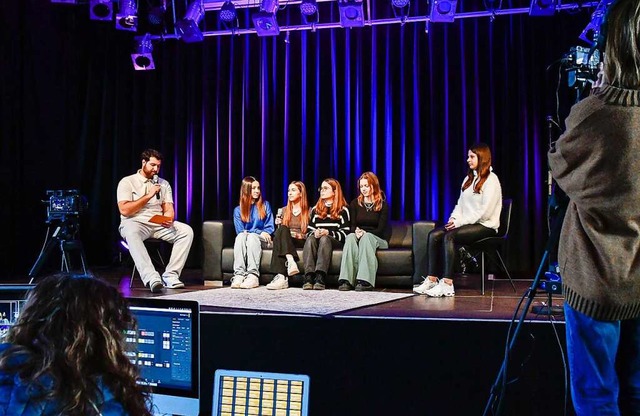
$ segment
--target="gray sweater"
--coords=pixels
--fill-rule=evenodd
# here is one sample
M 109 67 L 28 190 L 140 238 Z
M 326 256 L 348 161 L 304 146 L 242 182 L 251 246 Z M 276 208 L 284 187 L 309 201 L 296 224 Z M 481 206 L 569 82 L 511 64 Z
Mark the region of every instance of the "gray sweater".
M 640 91 L 605 86 L 574 106 L 566 121 L 567 129 L 557 142 L 555 150 L 549 151 L 549 161 L 554 178 L 571 199 L 567 211 L 560 238 L 559 253 L 560 272 L 563 279 L 566 302 L 573 308 L 595 319 L 612 321 L 640 317 L 640 169 L 638 165 L 640 154 Z

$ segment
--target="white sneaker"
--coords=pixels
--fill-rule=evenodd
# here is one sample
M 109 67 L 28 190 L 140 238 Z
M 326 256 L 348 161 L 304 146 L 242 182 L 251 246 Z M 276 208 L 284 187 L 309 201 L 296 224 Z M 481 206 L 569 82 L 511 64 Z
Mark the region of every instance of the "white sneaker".
M 266 288 L 271 290 L 275 290 L 286 289 L 289 287 L 288 284 L 288 278 L 281 274 L 277 274 L 270 283 L 266 285 Z
M 259 281 L 258 277 L 252 274 L 250 274 L 245 277 L 244 281 L 240 284 L 240 288 L 244 289 L 248 289 L 255 288 L 259 286 Z
M 169 275 L 171 276 L 162 276 L 162 279 L 165 287 L 171 289 L 184 288 L 185 286 L 184 284 L 178 277 Z
M 247 276 L 241 275 L 234 275 L 231 280 L 231 288 L 241 288 L 241 284 L 242 284 L 246 277 Z
M 427 290 L 429 290 L 435 287 L 438 283 L 437 281 L 432 281 L 428 278 L 424 276 L 423 281 L 420 285 L 416 286 L 413 288 L 413 292 L 417 294 L 425 294 Z
M 432 297 L 440 297 L 444 296 L 446 297 L 450 297 L 455 295 L 454 287 L 453 284 L 449 284 L 445 283 L 444 279 L 441 279 L 436 286 L 430 289 L 425 292 L 426 295 Z
M 293 276 L 299 274 L 300 272 L 295 261 L 288 261 L 286 262 L 287 272 L 288 276 Z

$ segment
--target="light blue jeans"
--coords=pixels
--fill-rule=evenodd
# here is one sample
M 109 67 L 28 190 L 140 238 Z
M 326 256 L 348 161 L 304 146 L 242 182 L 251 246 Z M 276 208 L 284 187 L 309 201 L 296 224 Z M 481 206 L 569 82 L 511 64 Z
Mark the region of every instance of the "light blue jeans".
M 640 318 L 621 321 L 599 321 L 579 312 L 565 304 L 564 308 L 565 312 L 567 347 L 571 379 L 571 389 L 574 407 L 578 416 L 640 415 Z
M 255 233 L 241 232 L 236 237 L 234 245 L 234 275 L 238 275 L 245 276 L 249 274 L 252 274 L 258 277 L 260 276 L 259 268 L 263 248 L 266 248 L 267 244 L 265 240 L 259 235 Z
M 367 232 L 358 240 L 354 232 L 348 235 L 343 249 L 339 280 L 345 280 L 355 287 L 355 279 L 369 282 L 374 287 L 378 267 L 378 263 L 375 252 L 379 249 L 388 249 L 388 242 L 372 233 Z

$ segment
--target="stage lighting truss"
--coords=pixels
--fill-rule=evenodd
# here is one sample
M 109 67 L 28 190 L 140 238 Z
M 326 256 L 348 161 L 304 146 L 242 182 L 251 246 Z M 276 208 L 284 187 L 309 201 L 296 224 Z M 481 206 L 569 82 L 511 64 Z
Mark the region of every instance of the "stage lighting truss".
M 137 26 L 138 20 L 137 11 L 138 9 L 137 4 L 137 0 L 120 0 L 118 13 L 117 11 L 116 16 L 115 28 L 119 30 L 137 31 Z
M 134 53 L 131 54 L 133 64 L 135 71 L 150 70 L 155 69 L 154 61 L 152 56 L 153 46 L 152 40 L 150 34 L 147 33 L 143 36 L 136 36 L 135 39 Z
M 429 18 L 430 18 L 430 22 L 449 23 L 453 22 L 455 19 L 455 13 L 457 4 L 457 0 L 432 0 Z
M 183 19 L 179 20 L 175 25 L 181 40 L 187 43 L 199 42 L 203 41 L 204 38 L 199 26 L 204 17 L 205 11 L 203 4 L 203 0 L 193 0 L 187 7 L 187 9 Z
M 113 17 L 113 4 L 111 0 L 89 0 L 90 19 L 93 20 L 110 21 Z

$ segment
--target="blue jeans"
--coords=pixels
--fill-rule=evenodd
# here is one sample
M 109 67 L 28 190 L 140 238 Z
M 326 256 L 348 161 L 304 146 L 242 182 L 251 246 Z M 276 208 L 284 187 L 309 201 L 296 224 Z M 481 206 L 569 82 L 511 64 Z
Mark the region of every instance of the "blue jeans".
M 565 303 L 565 311 L 567 346 L 571 381 L 571 389 L 574 407 L 578 415 L 598 416 L 621 415 L 640 415 L 640 318 L 621 321 L 598 321 L 575 310 Z

